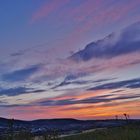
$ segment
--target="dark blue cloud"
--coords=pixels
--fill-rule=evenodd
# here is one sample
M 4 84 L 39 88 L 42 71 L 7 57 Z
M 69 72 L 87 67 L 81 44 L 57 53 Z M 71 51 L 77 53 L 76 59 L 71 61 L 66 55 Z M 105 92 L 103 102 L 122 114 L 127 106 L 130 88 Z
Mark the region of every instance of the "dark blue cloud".
M 51 89 L 55 89 L 59 87 L 66 86 L 72 84 L 78 85 L 90 83 L 90 81 L 64 81 L 62 82 L 56 86 Z
M 20 81 L 24 81 L 25 80 L 40 69 L 42 65 L 40 64 L 36 65 L 34 65 L 27 68 L 22 69 L 18 70 L 5 74 L 1 76 L 1 79 L 4 81 L 13 82 Z
M 110 93 L 116 93 L 126 91 L 124 90 L 116 90 L 112 92 Z
M 111 80 L 118 79 L 116 78 L 103 78 L 105 79 L 100 79 L 92 82 L 95 83 L 106 82 Z
M 61 83 L 52 88 L 53 89 L 64 86 L 71 84 L 77 84 L 75 85 L 81 84 L 85 84 L 90 82 L 91 81 L 78 80 L 78 78 L 83 77 L 87 75 L 86 73 L 79 73 L 75 74 L 68 74 Z
M 8 107 L 6 108 L 15 107 L 28 107 L 32 105 L 24 104 L 11 104 L 13 105 L 9 104 L 5 103 L 6 104 L 0 104 L 0 107 L 3 108 L 3 107 L 5 108 Z
M 90 90 L 97 90 L 108 89 L 112 89 L 127 88 L 132 88 L 130 89 L 135 88 L 140 88 L 140 78 L 136 78 L 138 79 L 134 79 L 122 81 L 110 83 L 99 85 L 89 89 Z
M 63 106 L 67 105 L 82 104 L 91 104 L 102 103 L 109 104 L 113 102 L 113 101 L 122 100 L 130 99 L 128 100 L 140 98 L 140 95 L 136 94 L 132 95 L 134 94 L 128 95 L 121 95 L 117 97 L 112 94 L 107 94 L 109 95 L 104 95 L 93 97 L 87 98 L 80 100 L 74 98 L 62 100 L 52 100 L 50 99 L 38 102 L 31 103 L 24 105 L 20 104 L 16 105 L 16 104 L 11 105 L 5 104 L 1 104 L 0 107 L 8 107 L 23 106 Z
M 24 52 L 22 51 L 17 51 L 19 52 L 11 53 L 10 56 L 15 57 L 16 56 L 20 56 L 24 55 Z
M 122 32 L 120 36 L 120 37 L 117 42 L 114 42 L 116 35 L 115 34 L 111 34 L 105 38 L 96 42 L 93 42 L 89 44 L 82 50 L 81 50 L 73 55 L 69 58 L 75 61 L 87 61 L 93 58 L 105 58 L 107 59 L 113 57 L 130 53 L 139 51 L 140 53 L 140 22 L 137 23 L 130 26 L 124 30 Z M 112 43 L 113 42 L 115 43 Z
M 90 98 L 82 100 L 77 100 L 73 98 L 70 99 L 60 100 L 55 101 L 57 100 L 48 100 L 37 103 L 38 105 L 45 106 L 58 106 L 65 105 L 80 104 L 93 103 L 108 102 L 111 100 L 109 99 L 103 99 L 93 98 L 95 99 L 91 98 Z
M 62 100 L 48 100 L 37 103 L 35 103 L 36 105 L 45 106 L 58 106 L 77 104 L 87 104 L 102 103 L 107 103 L 117 100 L 133 99 L 138 98 L 140 97 L 140 95 L 130 95 L 120 96 L 116 97 L 115 95 L 115 97 L 112 95 L 106 95 L 102 96 L 99 96 L 87 98 L 80 100 L 78 100 L 74 98 Z
M 15 87 L 17 88 L 12 88 L 6 89 L 0 88 L 0 95 L 13 96 L 20 95 L 21 94 L 32 93 L 43 92 L 46 90 L 37 90 L 32 88 L 20 87 Z
M 64 81 L 63 81 L 59 84 L 57 86 L 53 87 L 53 89 L 64 86 L 72 84 L 81 85 L 82 84 L 93 83 L 97 83 L 109 81 L 117 78 L 112 78 L 100 79 L 95 81 L 89 80 L 79 80 L 76 78 L 82 77 L 85 75 L 78 76 L 80 75 L 77 76 L 73 75 L 69 75 L 65 77 Z

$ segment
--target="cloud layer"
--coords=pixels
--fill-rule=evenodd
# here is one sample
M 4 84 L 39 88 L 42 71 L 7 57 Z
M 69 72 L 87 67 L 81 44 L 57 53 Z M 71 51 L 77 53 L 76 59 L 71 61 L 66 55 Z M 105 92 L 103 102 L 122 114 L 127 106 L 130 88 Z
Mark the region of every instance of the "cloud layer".
M 121 32 L 117 34 L 113 33 L 103 39 L 96 42 L 93 42 L 89 44 L 82 50 L 74 54 L 69 58 L 76 61 L 84 60 L 82 61 L 86 61 L 95 58 L 105 58 L 107 59 L 121 55 L 129 54 L 130 53 L 140 51 L 140 22 L 139 22 L 130 26 Z
M 40 63 L 39 65 L 35 65 L 28 67 L 30 68 L 25 68 L 18 70 L 13 71 L 9 73 L 7 73 L 3 75 L 2 75 L 1 79 L 4 81 L 8 81 L 12 82 L 23 81 L 30 77 L 31 75 L 38 71 L 41 67 Z
M 11 60 L 4 63 L 3 67 L 4 71 L 1 70 L 0 79 L 0 108 L 6 108 L 9 112 L 14 108 L 15 117 L 21 117 L 19 112 L 23 111 L 29 118 L 28 113 L 32 110 L 36 110 L 40 113 L 33 114 L 39 118 L 44 117 L 40 114 L 43 113 L 45 118 L 50 113 L 54 117 L 66 117 L 68 115 L 79 118 L 78 114 L 83 116 L 87 111 L 89 114 L 83 118 L 91 118 L 95 115 L 89 112 L 94 108 L 97 116 L 106 116 L 114 110 L 113 115 L 120 110 L 120 114 L 125 110 L 126 106 L 130 106 L 128 112 L 131 112 L 135 116 L 140 114 L 136 109 L 130 107 L 136 101 L 137 108 L 140 107 L 139 103 L 140 97 L 139 93 L 140 87 L 140 75 L 139 71 L 140 67 L 140 21 L 116 33 L 113 33 L 102 39 L 93 42 L 87 45 L 84 49 L 77 52 L 72 55 L 62 59 L 48 59 L 46 52 L 42 53 L 41 47 L 34 48 L 24 51 L 17 51 L 17 53 L 13 53 L 9 56 Z M 31 22 L 35 22 L 50 15 L 55 8 L 58 9 L 64 6 L 64 4 L 55 2 L 47 12 L 45 7 L 43 11 L 39 11 L 34 16 Z M 75 9 L 71 14 L 80 12 Z M 74 113 L 74 116 L 70 115 L 71 109 Z M 118 108 L 114 108 L 115 104 L 118 104 Z M 84 17 L 79 17 L 79 20 L 83 20 Z M 45 110 L 49 112 L 48 114 L 45 114 Z M 63 113 L 67 111 L 67 115 Z M 85 9 L 82 6 L 80 8 Z M 65 4 L 69 2 L 68 0 Z

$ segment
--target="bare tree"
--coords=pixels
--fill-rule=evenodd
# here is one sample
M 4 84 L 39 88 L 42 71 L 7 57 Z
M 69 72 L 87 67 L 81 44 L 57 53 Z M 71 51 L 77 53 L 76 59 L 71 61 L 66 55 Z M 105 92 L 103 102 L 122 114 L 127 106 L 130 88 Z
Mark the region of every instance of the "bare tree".
M 119 116 L 118 118 L 118 115 L 115 115 L 115 119 L 118 120 Z
M 123 115 L 124 115 L 126 121 L 129 122 L 129 118 L 130 118 L 129 114 L 124 113 Z

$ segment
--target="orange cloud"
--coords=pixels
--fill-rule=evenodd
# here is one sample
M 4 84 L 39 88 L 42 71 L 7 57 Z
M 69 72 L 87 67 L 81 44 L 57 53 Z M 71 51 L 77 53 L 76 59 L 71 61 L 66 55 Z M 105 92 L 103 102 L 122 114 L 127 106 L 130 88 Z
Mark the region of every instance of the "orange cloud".
M 62 106 L 31 106 L 19 107 L 9 108 L 7 109 L 8 113 L 7 117 L 12 118 L 28 119 L 33 120 L 31 119 L 52 118 L 68 118 L 87 119 L 99 119 L 114 118 L 115 115 L 119 115 L 121 118 L 124 113 L 125 113 L 129 114 L 131 118 L 136 118 L 140 117 L 140 109 L 139 111 L 140 105 L 140 99 L 134 99 L 136 100 L 132 100 L 120 101 L 121 100 L 112 101 L 108 103 L 103 103 L 85 104 L 77 104 Z M 80 95 L 82 96 L 77 96 L 77 100 L 79 98 L 85 98 L 85 96 Z M 88 93 L 86 97 L 92 96 L 92 94 Z M 104 95 L 104 91 L 100 93 Z

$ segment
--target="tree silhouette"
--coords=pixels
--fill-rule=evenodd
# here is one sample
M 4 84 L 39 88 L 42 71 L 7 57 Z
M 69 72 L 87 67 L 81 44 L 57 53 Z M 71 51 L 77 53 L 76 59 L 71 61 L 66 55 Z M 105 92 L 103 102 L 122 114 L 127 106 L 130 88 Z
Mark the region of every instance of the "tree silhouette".
M 115 115 L 115 119 L 118 120 L 118 115 Z
M 124 114 L 125 119 L 127 122 L 128 123 L 129 122 L 129 118 L 130 118 L 129 114 L 124 113 L 123 116 Z

